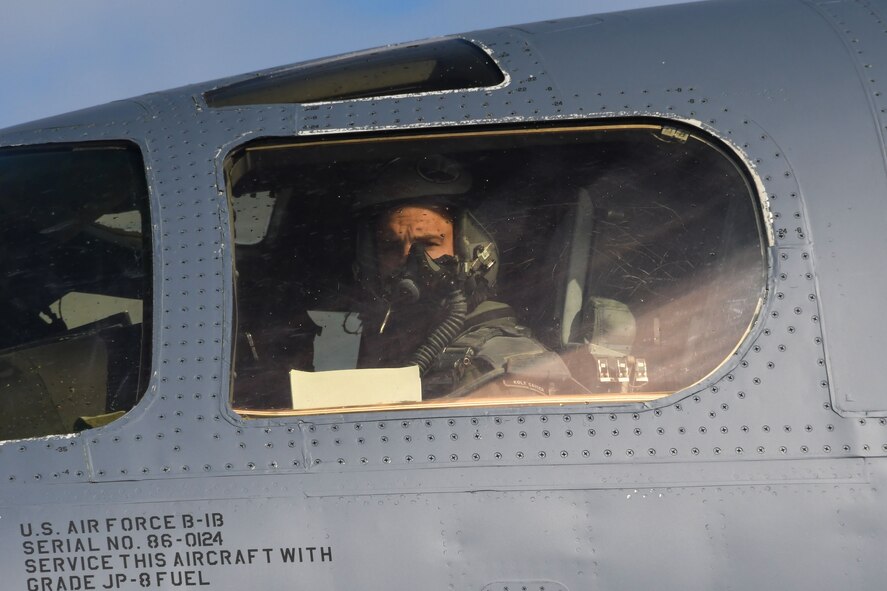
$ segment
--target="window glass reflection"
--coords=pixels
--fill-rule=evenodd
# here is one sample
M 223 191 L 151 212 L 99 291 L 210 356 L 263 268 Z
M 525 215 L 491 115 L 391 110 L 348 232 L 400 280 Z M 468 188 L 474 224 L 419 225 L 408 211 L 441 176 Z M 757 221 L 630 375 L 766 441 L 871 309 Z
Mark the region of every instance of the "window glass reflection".
M 481 131 L 432 135 L 249 146 L 229 160 L 228 171 L 235 220 L 238 312 L 234 391 L 234 407 L 246 410 L 332 411 L 412 406 L 524 404 L 653 399 L 690 386 L 718 368 L 740 343 L 756 315 L 766 276 L 756 198 L 737 163 L 705 138 L 652 124 L 601 127 Z
M 69 433 L 111 422 L 132 408 L 146 387 L 150 365 L 151 244 L 147 189 L 141 155 L 133 145 L 120 143 L 88 144 L 5 149 L 0 151 L 0 334 L 0 440 Z

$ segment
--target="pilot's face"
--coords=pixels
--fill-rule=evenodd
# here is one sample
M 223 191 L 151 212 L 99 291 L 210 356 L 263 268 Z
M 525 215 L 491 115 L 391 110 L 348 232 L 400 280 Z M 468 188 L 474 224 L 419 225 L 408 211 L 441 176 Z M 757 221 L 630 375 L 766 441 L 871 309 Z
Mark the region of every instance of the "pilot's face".
M 377 244 L 378 264 L 381 277 L 390 276 L 404 265 L 413 244 L 421 244 L 433 260 L 445 255 L 454 255 L 454 238 L 453 223 L 451 219 L 437 210 L 422 206 L 404 206 L 395 208 L 383 216 L 377 228 Z

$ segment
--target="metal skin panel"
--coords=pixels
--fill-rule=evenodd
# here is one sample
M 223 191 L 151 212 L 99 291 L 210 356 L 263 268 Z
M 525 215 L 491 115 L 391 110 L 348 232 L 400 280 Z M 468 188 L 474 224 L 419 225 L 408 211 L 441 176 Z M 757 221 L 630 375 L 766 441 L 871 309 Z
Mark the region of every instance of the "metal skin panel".
M 206 109 L 200 94 L 222 81 L 142 97 L 0 132 L 0 146 L 127 139 L 141 146 L 147 167 L 154 232 L 153 374 L 148 392 L 137 408 L 109 426 L 75 435 L 0 443 L 0 561 L 5 589 L 58 588 L 60 576 L 69 589 L 103 587 L 115 589 L 366 588 L 483 589 L 732 588 L 879 589 L 887 571 L 877 539 L 887 534 L 883 494 L 887 469 L 887 419 L 878 389 L 881 277 L 869 267 L 885 249 L 878 231 L 884 205 L 878 196 L 886 181 L 879 98 L 851 46 L 879 56 L 887 3 L 749 0 L 694 4 L 465 34 L 489 50 L 510 78 L 502 88 L 296 106 Z M 232 241 L 223 175 L 224 158 L 232 149 L 256 138 L 562 119 L 590 121 L 628 116 L 683 121 L 710 133 L 742 157 L 761 189 L 773 243 L 768 252 L 769 289 L 759 320 L 734 356 L 704 382 L 653 404 L 416 411 L 243 420 L 229 409 L 233 300 Z M 210 550 L 230 551 L 232 564 L 175 565 L 176 552 L 210 561 Z M 131 535 L 132 549 L 109 549 L 108 536 Z M 332 560 L 306 561 L 307 548 L 328 548 Z M 303 562 L 283 562 L 281 549 L 303 548 Z M 109 563 L 77 564 L 77 557 L 107 555 Z M 256 554 L 237 565 L 237 550 Z M 121 556 L 148 552 L 153 560 Z
M 821 3 L 818 11 L 843 41 L 845 55 L 852 57 L 858 78 L 853 90 L 864 94 L 873 124 L 866 135 L 874 135 L 881 149 L 872 148 L 846 164 L 845 174 L 830 176 L 817 183 L 816 192 L 822 194 L 815 206 L 809 206 L 810 230 L 821 249 L 817 256 L 817 272 L 821 275 L 820 292 L 826 314 L 827 347 L 833 400 L 836 408 L 855 416 L 882 416 L 887 410 L 887 396 L 872 384 L 878 380 L 885 321 L 878 312 L 883 291 L 887 285 L 881 273 L 872 273 L 869 265 L 873 253 L 882 252 L 887 245 L 884 228 L 887 217 L 884 198 L 887 188 L 883 171 L 887 163 L 884 145 L 884 131 L 887 124 L 887 101 L 884 97 L 883 78 L 887 71 L 884 9 L 867 2 L 829 4 Z M 827 149 L 815 156 L 813 146 L 807 146 L 811 161 L 818 156 L 820 163 Z M 833 142 L 835 148 L 848 145 L 848 140 Z M 864 289 L 855 288 L 860 284 L 866 285 Z M 856 138 L 867 137 L 861 133 Z

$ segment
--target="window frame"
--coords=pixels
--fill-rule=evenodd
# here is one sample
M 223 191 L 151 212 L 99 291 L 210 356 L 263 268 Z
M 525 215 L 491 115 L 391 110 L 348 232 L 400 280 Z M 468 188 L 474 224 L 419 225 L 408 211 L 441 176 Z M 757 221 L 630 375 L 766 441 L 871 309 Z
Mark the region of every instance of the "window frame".
M 109 421 L 94 425 L 88 425 L 81 429 L 70 429 L 66 432 L 32 435 L 25 438 L 70 437 L 114 423 L 125 416 L 130 416 L 137 407 L 144 406 L 142 402 L 150 391 L 157 359 L 155 336 L 159 322 L 155 300 L 159 285 L 159 279 L 156 275 L 157 261 L 159 254 L 159 238 L 156 234 L 153 222 L 158 207 L 155 203 L 156 196 L 152 186 L 150 170 L 146 164 L 146 147 L 130 137 L 109 139 L 78 141 L 67 141 L 32 144 L 0 146 L 0 154 L 43 153 L 85 151 L 107 149 L 121 149 L 127 151 L 139 161 L 132 171 L 144 194 L 139 211 L 141 218 L 140 222 L 142 270 L 143 274 L 141 306 L 141 331 L 139 342 L 137 384 L 132 405 L 119 416 L 113 416 Z M 10 350 L 27 349 L 29 342 L 9 347 Z M 22 438 L 0 439 L 0 444 L 23 439 Z M 92 416 L 97 417 L 110 416 L 116 413 L 112 412 Z M 76 331 L 79 327 L 75 326 L 71 331 Z M 74 291 L 68 293 L 86 293 Z M 55 342 L 63 342 L 63 338 Z
M 478 408 L 490 412 L 519 408 L 558 408 L 567 411 L 592 406 L 598 408 L 628 407 L 659 408 L 690 392 L 704 390 L 730 372 L 739 363 L 737 354 L 751 347 L 752 336 L 759 331 L 759 320 L 772 290 L 774 236 L 764 187 L 746 156 L 736 147 L 711 133 L 688 122 L 658 117 L 629 117 L 604 120 L 588 120 L 537 122 L 531 125 L 498 124 L 326 134 L 313 134 L 300 137 L 262 137 L 239 145 L 224 156 L 222 168 L 229 211 L 233 211 L 233 196 L 229 174 L 229 163 L 241 153 L 254 150 L 299 149 L 319 145 L 376 142 L 418 141 L 453 137 L 539 134 L 559 132 L 645 130 L 658 131 L 664 136 L 683 143 L 692 138 L 699 141 L 731 163 L 744 183 L 753 211 L 760 249 L 760 289 L 755 308 L 747 325 L 730 352 L 703 377 L 677 390 L 660 392 L 600 393 L 585 395 L 547 395 L 543 397 L 524 397 L 485 399 L 459 398 L 421 401 L 416 403 L 382 404 L 316 409 L 251 409 L 239 408 L 233 404 L 234 384 L 233 373 L 238 326 L 236 251 L 232 219 L 232 260 L 234 283 L 234 300 L 230 358 L 232 371 L 226 407 L 241 419 L 277 419 L 334 416 L 400 416 L 404 413 L 429 412 L 446 416 L 476 413 Z

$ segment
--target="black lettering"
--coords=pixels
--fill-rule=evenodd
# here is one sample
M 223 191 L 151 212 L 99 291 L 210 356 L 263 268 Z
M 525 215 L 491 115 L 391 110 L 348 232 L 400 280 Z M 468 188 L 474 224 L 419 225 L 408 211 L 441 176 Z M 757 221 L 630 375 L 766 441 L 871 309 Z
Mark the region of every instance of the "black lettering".
M 315 547 L 284 548 L 279 548 L 280 560 L 285 563 L 306 562 L 312 563 L 316 561 L 325 562 L 332 562 L 333 559 L 331 546 L 321 547 Z M 270 564 L 270 551 L 266 551 L 266 559 Z M 317 552 L 317 551 L 319 551 L 319 558 Z
M 100 550 L 95 544 L 92 538 L 86 538 L 85 541 L 79 538 L 75 540 L 74 549 L 75 552 L 82 552 L 86 551 L 91 552 L 96 552 Z
M 134 548 L 134 542 L 132 537 L 127 535 L 121 536 L 110 536 L 106 537 L 107 550 L 130 550 Z
M 92 571 L 103 570 L 113 570 L 112 555 L 108 554 L 94 555 L 71 556 L 35 559 L 26 559 L 25 564 L 25 569 L 27 574 L 44 573 L 55 573 L 72 572 L 88 570 Z
M 106 582 L 102 586 L 103 589 L 107 589 L 120 588 L 127 580 L 127 575 L 120 573 L 112 573 L 109 574 Z
M 119 520 L 119 526 L 122 531 L 146 531 L 166 529 L 175 529 L 174 516 L 138 516 L 134 517 L 124 517 Z
M 79 521 L 71 520 L 69 521 L 67 533 L 69 534 L 75 534 L 98 533 L 99 529 L 99 524 L 97 519 L 88 519 Z
M 133 568 L 153 568 L 166 566 L 166 556 L 160 551 L 155 553 L 140 553 L 128 554 L 122 553 L 118 555 L 123 563 L 124 569 Z
M 192 550 L 193 551 L 176 552 L 174 556 L 172 565 L 178 567 L 211 566 L 215 566 L 219 564 L 230 564 L 230 551 L 221 550 L 223 551 L 210 550 L 206 551 Z
M 26 583 L 27 591 L 92 591 L 96 589 L 94 575 L 69 575 L 67 576 L 53 577 L 27 578 Z
M 90 552 L 94 553 L 102 550 L 92 538 L 81 538 L 54 538 L 35 541 L 27 540 L 21 543 L 24 555 L 43 554 L 57 554 Z
M 202 571 L 170 571 L 168 574 L 171 585 L 175 587 L 183 587 L 202 586 L 209 585 L 209 582 L 204 579 Z M 157 573 L 159 578 L 160 573 Z
M 167 529 L 165 530 L 176 529 L 175 518 L 173 515 L 164 515 L 162 516 L 151 516 L 147 518 L 136 518 L 144 520 L 139 524 L 143 525 L 144 529 L 157 530 Z
M 20 532 L 23 537 L 28 537 L 32 535 L 33 535 L 32 527 L 30 523 L 26 524 L 20 524 Z

